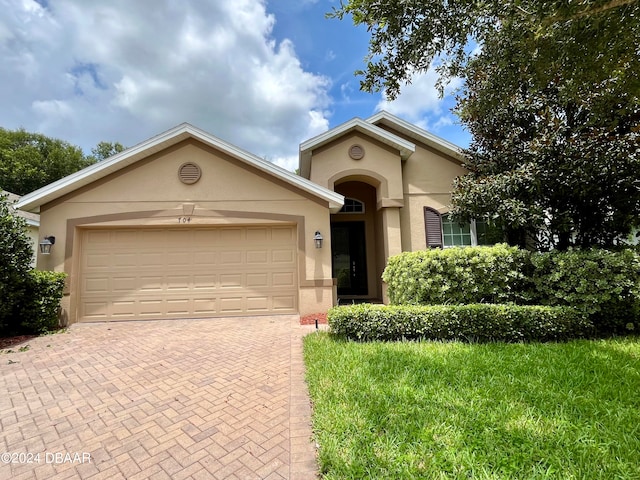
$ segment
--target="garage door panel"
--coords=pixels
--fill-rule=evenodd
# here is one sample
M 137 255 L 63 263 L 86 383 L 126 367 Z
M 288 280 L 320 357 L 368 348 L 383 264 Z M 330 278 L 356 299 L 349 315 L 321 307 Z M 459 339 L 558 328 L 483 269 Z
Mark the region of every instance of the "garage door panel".
M 238 296 L 234 297 L 224 297 L 220 298 L 220 313 L 225 314 L 240 313 L 244 313 L 243 297 Z
M 111 264 L 111 254 L 104 254 L 95 253 L 88 255 L 85 259 L 84 266 L 92 268 L 108 268 Z
M 139 280 L 139 285 L 138 290 L 141 292 L 163 292 L 163 278 L 160 276 L 142 276 Z
M 291 309 L 295 308 L 296 300 L 293 295 L 280 295 L 278 296 L 273 296 L 272 299 L 273 304 L 272 305 L 272 310 L 279 312 L 287 311 L 291 311 Z
M 217 284 L 217 276 L 212 274 L 204 274 L 200 275 L 193 275 L 193 289 L 196 290 L 211 289 L 215 289 Z
M 123 254 L 116 254 L 116 257 L 121 257 L 116 260 L 115 266 L 130 268 L 140 265 L 144 265 L 147 268 L 156 267 L 161 268 L 165 268 L 165 253 L 162 251 L 151 251 L 147 250 L 146 252 L 133 250 L 132 252 Z
M 277 242 L 286 243 L 290 243 L 295 242 L 295 232 L 293 229 L 286 227 L 272 227 L 271 230 L 271 237 L 273 241 Z
M 250 288 L 264 287 L 269 286 L 269 277 L 268 273 L 251 273 L 246 275 L 246 286 Z
M 137 289 L 138 281 L 137 277 L 129 276 L 124 277 L 122 276 L 115 276 L 111 278 L 111 291 L 119 293 L 128 292 Z
M 292 272 L 277 272 L 272 274 L 272 285 L 275 287 L 295 287 L 295 278 Z
M 201 268 L 210 267 L 214 267 L 218 263 L 217 256 L 216 252 L 208 251 L 200 249 L 194 249 L 193 252 L 194 257 L 197 261 L 197 266 L 198 264 Z
M 105 300 L 106 301 L 84 302 L 83 307 L 82 317 L 89 320 L 94 321 L 101 321 L 107 319 L 108 313 L 109 303 Z
M 192 277 L 188 275 L 168 275 L 166 278 L 166 286 L 167 290 L 171 291 L 182 290 L 190 290 L 192 285 Z
M 169 266 L 174 266 L 180 268 L 186 266 L 191 266 L 192 262 L 193 254 L 190 252 L 168 252 L 166 256 L 166 264 Z
M 217 311 L 216 306 L 216 298 L 199 298 L 194 300 L 194 313 L 197 315 L 203 315 L 210 316 L 215 315 Z
M 236 245 L 240 242 L 244 240 L 243 235 L 246 229 L 234 228 L 228 228 L 220 231 L 219 238 L 219 242 L 222 244 Z
M 220 260 L 219 262 L 221 266 L 241 266 L 244 262 L 244 251 L 222 251 L 219 256 Z
M 109 316 L 116 318 L 129 318 L 136 314 L 137 309 L 136 306 L 136 301 L 132 299 L 127 300 L 115 300 L 110 302 L 110 311 L 107 312 Z
M 268 233 L 270 231 L 266 228 L 248 228 L 246 231 L 246 237 L 247 241 L 255 243 L 257 242 L 264 243 L 268 240 Z
M 254 250 L 252 251 L 247 251 L 246 256 L 247 264 L 267 264 L 269 256 L 267 250 Z
M 235 288 L 243 288 L 243 276 L 240 274 L 220 274 L 220 288 L 224 289 Z
M 265 296 L 250 296 L 246 298 L 247 306 L 247 311 L 252 313 L 259 312 L 264 312 L 268 311 L 269 303 L 269 297 Z
M 293 264 L 295 256 L 294 252 L 289 249 L 279 249 L 272 251 L 272 263 L 277 264 Z
M 85 238 L 89 243 L 94 244 L 109 244 L 111 237 L 111 233 L 108 231 L 98 230 L 93 231 L 87 231 L 85 234 Z
M 110 289 L 109 286 L 110 282 L 108 278 L 87 278 L 84 283 L 84 290 L 90 293 L 98 295 L 103 294 L 103 295 L 108 293 Z
M 85 231 L 82 236 L 82 255 L 79 287 L 78 316 L 80 321 L 144 319 L 149 318 L 182 318 L 279 312 L 295 313 L 297 309 L 297 247 L 294 227 L 222 227 L 207 229 L 142 229 L 103 231 Z
M 171 299 L 167 300 L 167 306 L 166 310 L 169 315 L 187 315 L 191 310 L 191 300 L 187 298 L 183 299 Z

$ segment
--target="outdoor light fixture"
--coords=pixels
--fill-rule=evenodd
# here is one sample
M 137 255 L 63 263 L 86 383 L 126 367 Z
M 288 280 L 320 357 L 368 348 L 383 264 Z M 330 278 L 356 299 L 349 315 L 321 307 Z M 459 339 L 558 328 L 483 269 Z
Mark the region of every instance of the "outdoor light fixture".
M 323 237 L 321 233 L 318 231 L 316 231 L 314 237 L 313 237 L 316 249 L 317 248 L 322 248 L 323 241 Z
M 51 247 L 55 244 L 55 236 L 46 236 L 39 244 L 39 246 L 41 254 L 45 255 L 49 255 L 51 251 Z

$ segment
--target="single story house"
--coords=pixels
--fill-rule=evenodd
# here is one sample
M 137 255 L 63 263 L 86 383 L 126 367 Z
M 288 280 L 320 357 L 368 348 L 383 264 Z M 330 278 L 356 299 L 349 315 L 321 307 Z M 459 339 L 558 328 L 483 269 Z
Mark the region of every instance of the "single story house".
M 211 317 L 324 312 L 339 301 L 362 299 L 382 302 L 386 297 L 381 275 L 389 256 L 432 246 L 475 244 L 482 236 L 481 225 L 460 226 L 441 215 L 447 212 L 453 178 L 464 173 L 460 148 L 388 113 L 381 112 L 365 120 L 356 118 L 300 144 L 299 176 L 186 123 L 20 198 L 17 208 L 40 214 L 40 236 L 54 242 L 49 255 L 38 254 L 38 268 L 66 272 L 68 276 L 62 307 L 68 322 Z

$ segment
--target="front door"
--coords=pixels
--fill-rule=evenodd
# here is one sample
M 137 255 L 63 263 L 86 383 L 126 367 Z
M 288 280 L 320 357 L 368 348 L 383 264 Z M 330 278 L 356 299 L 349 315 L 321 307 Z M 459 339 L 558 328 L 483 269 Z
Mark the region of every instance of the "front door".
M 331 229 L 332 267 L 333 277 L 337 279 L 337 292 L 339 296 L 368 295 L 366 264 L 365 229 L 365 222 L 357 221 L 333 223 Z

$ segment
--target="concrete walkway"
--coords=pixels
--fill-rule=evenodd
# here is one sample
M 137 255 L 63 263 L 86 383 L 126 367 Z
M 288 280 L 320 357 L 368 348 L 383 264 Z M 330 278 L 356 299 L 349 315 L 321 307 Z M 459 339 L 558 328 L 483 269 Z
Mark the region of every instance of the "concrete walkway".
M 240 318 L 84 324 L 75 324 L 66 332 L 27 341 L 28 350 L 0 353 L 0 479 L 147 479 L 316 479 L 315 449 L 311 441 L 310 406 L 304 375 L 301 338 L 314 327 L 300 327 L 298 315 Z

